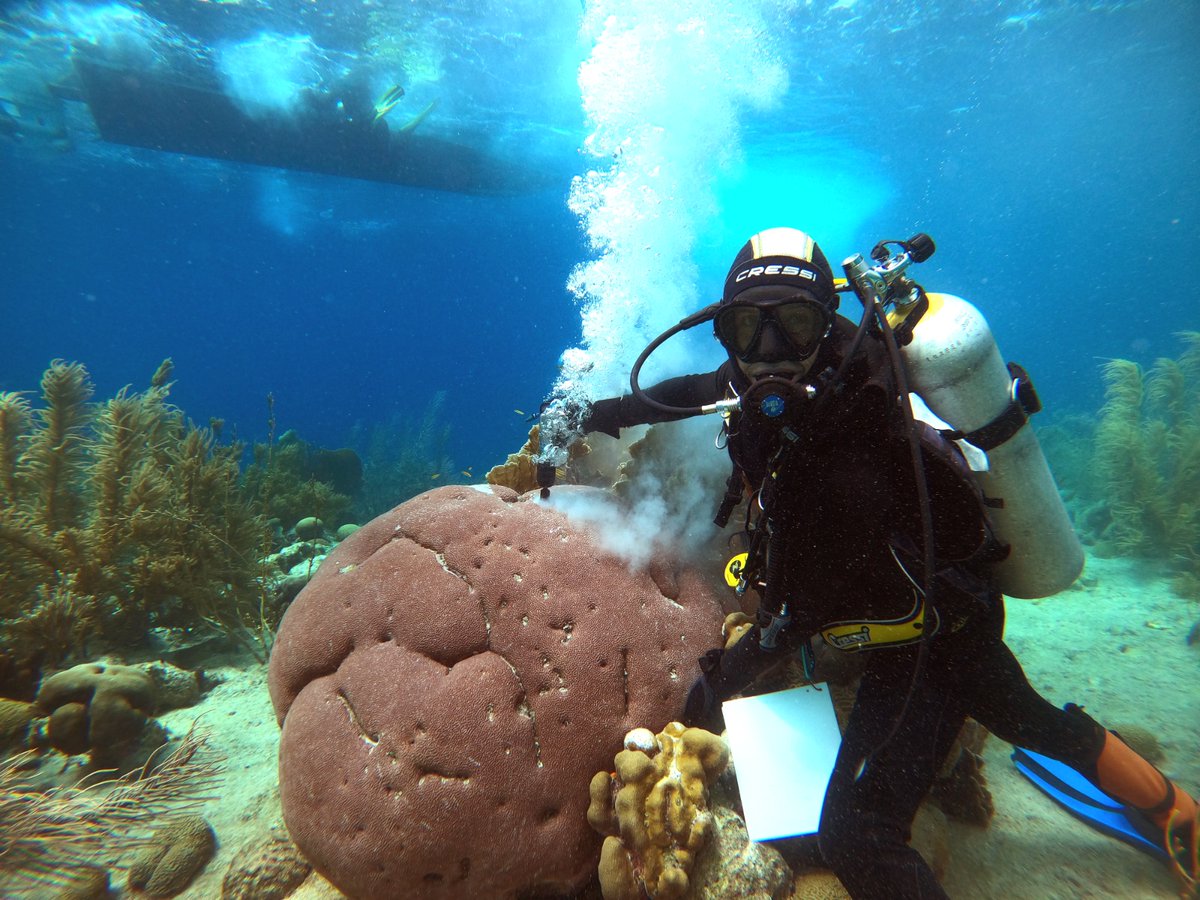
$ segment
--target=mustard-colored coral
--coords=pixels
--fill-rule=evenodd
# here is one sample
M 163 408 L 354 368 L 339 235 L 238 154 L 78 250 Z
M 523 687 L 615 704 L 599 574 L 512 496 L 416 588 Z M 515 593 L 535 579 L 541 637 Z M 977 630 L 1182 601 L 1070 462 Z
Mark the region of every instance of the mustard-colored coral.
M 604 900 L 623 900 L 644 895 L 660 900 L 683 897 L 687 892 L 691 870 L 712 829 L 712 815 L 708 808 L 708 788 L 728 763 L 728 747 L 718 735 L 672 721 L 657 735 L 642 727 L 626 734 L 625 747 L 614 759 L 615 773 L 598 773 L 592 780 L 588 819 L 595 829 L 608 836 L 603 847 L 599 874 Z
M 521 494 L 538 488 L 536 457 L 540 447 L 539 426 L 535 425 L 531 428 L 526 442 L 518 452 L 509 455 L 505 463 L 492 468 L 486 475 L 487 482 L 492 485 L 509 487 Z M 568 467 L 589 454 L 590 450 L 585 442 L 577 440 L 568 450 L 569 458 Z M 573 473 L 568 469 L 559 473 L 559 479 L 572 483 L 576 480 Z
M 535 459 L 539 448 L 539 426 L 535 425 L 530 431 L 527 441 L 517 453 L 509 454 L 505 463 L 493 467 L 486 475 L 487 482 L 492 485 L 509 487 L 521 494 L 538 488 Z

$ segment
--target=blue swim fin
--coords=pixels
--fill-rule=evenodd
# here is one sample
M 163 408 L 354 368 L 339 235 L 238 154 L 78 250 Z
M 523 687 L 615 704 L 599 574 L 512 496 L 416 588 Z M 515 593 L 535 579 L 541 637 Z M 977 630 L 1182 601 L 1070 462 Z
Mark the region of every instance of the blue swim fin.
M 1149 823 L 1140 827 L 1136 813 L 1131 816 L 1126 806 L 1110 797 L 1068 765 L 1032 751 L 1016 748 L 1011 757 L 1017 769 L 1046 794 L 1077 817 L 1101 832 L 1130 844 L 1165 861 L 1168 857 L 1159 839 L 1150 832 Z

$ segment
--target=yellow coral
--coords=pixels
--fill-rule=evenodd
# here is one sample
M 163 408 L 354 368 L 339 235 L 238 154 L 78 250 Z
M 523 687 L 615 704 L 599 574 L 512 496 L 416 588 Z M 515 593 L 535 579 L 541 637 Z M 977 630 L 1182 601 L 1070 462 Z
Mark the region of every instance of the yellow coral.
M 536 474 L 537 465 L 534 460 L 539 448 L 539 426 L 535 425 L 531 428 L 526 444 L 516 453 L 510 454 L 505 463 L 494 467 L 485 475 L 488 484 L 509 487 L 521 494 L 536 489 L 538 485 Z
M 620 900 L 645 894 L 657 900 L 682 897 L 688 890 L 691 868 L 712 831 L 712 817 L 707 805 L 709 786 L 728 764 L 728 748 L 720 736 L 672 721 L 657 736 L 642 727 L 626 734 L 625 747 L 614 759 L 615 773 L 597 773 L 591 784 L 592 805 L 588 813 L 589 822 L 601 833 L 607 834 L 600 865 L 600 879 L 604 900 Z M 616 834 L 611 831 L 615 820 Z

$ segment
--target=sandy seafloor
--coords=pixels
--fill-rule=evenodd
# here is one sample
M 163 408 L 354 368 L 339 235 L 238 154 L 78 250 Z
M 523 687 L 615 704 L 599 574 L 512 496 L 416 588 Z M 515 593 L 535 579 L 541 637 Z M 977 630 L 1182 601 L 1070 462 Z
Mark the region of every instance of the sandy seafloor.
M 1177 597 L 1153 566 L 1126 560 L 1089 558 L 1084 574 L 1069 591 L 1042 601 L 1009 601 L 1007 638 L 1035 686 L 1055 703 L 1078 702 L 1107 726 L 1139 725 L 1157 734 L 1167 754 L 1166 771 L 1194 792 L 1200 785 L 1200 645 L 1188 646 L 1185 637 L 1200 614 L 1200 604 Z M 1173 898 L 1179 890 L 1163 863 L 1086 827 L 1037 791 L 1010 765 L 1009 746 L 992 737 L 985 748 L 985 773 L 994 796 L 996 815 L 987 830 L 957 825 L 952 836 L 952 859 L 944 885 L 953 898 L 1025 898 L 1039 900 L 1075 898 Z M 195 706 L 165 714 L 161 721 L 175 732 L 184 732 L 198 714 L 212 732 L 211 744 L 228 759 L 219 798 L 201 810 L 218 834 L 219 854 L 181 897 L 216 898 L 229 863 L 247 842 L 282 826 L 275 773 L 279 733 L 267 693 L 265 665 L 239 666 L 226 661 L 204 670 L 222 681 Z M 340 896 L 325 885 L 309 881 L 293 897 Z

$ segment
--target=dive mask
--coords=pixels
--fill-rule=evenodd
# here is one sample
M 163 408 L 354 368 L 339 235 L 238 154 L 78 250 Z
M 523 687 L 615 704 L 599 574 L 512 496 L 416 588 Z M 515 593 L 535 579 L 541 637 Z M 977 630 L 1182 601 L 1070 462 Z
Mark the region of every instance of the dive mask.
M 779 336 L 787 343 L 797 359 L 805 359 L 814 353 L 832 325 L 832 316 L 827 307 L 802 292 L 767 303 L 730 303 L 722 306 L 714 317 L 714 333 L 729 352 L 743 362 L 750 362 L 756 359 L 762 339 L 763 331 L 769 319 Z

